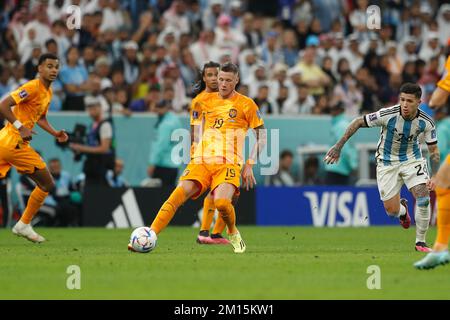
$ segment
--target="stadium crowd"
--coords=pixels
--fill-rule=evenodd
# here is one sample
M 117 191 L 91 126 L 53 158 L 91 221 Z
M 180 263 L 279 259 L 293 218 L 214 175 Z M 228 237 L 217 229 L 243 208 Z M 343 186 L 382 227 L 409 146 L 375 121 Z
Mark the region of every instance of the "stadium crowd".
M 38 57 L 45 52 L 57 53 L 62 63 L 59 79 L 54 84 L 51 111 L 85 110 L 84 98 L 89 95 L 99 96 L 104 111 L 115 113 L 155 112 L 155 106 L 162 101 L 170 105 L 174 112 L 186 112 L 193 96 L 192 87 L 203 64 L 210 60 L 222 63 L 231 61 L 239 65 L 241 76 L 239 91 L 255 99 L 263 114 L 329 114 L 332 107 L 341 103 L 347 116 L 354 116 L 395 103 L 400 85 L 407 81 L 417 82 L 423 87 L 425 104 L 442 73 L 449 46 L 450 28 L 450 4 L 433 0 L 396 0 L 384 1 L 350 0 L 281 0 L 275 1 L 224 0 L 2 0 L 0 22 L 0 97 L 5 95 L 36 75 Z M 366 8 L 373 3 L 381 8 L 381 25 L 379 29 L 368 30 Z M 67 11 L 70 5 L 80 6 L 81 28 L 73 28 L 73 12 Z

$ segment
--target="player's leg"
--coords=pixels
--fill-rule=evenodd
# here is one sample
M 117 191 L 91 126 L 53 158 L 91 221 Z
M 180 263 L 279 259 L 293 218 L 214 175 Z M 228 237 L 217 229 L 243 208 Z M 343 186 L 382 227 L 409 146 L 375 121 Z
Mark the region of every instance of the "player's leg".
M 398 166 L 385 166 L 381 164 L 377 166 L 377 183 L 381 199 L 383 202 L 386 213 L 391 217 L 395 217 L 399 218 L 400 224 L 405 228 L 409 228 L 410 223 L 410 219 L 407 206 L 407 201 L 404 199 L 400 199 L 400 192 L 403 182 L 400 177 Z
M 416 232 L 416 242 L 415 247 L 416 251 L 426 252 L 430 252 L 431 250 L 426 244 L 426 235 L 427 231 L 428 231 L 431 213 L 431 208 L 429 191 L 426 184 L 419 184 L 419 185 L 412 187 L 410 191 L 416 199 L 415 214 Z
M 197 237 L 197 243 L 202 244 L 210 244 L 210 239 L 209 234 L 212 221 L 213 221 L 215 212 L 214 199 L 212 195 L 211 190 L 204 200 L 202 214 L 201 225 L 199 233 Z
M 448 244 L 450 237 L 450 156 L 447 156 L 446 162 L 442 164 L 436 176 L 436 194 L 438 210 L 437 225 L 437 237 L 432 252 L 428 253 L 424 258 L 413 264 L 418 269 L 430 269 L 440 265 L 446 264 L 450 262 L 450 255 L 448 251 Z
M 226 227 L 227 226 L 225 222 L 220 215 L 219 215 L 216 221 L 211 234 L 211 241 L 215 244 L 229 244 L 229 241 L 222 236 L 222 234 Z M 232 202 L 233 207 L 236 207 L 240 192 L 238 192 L 233 195 Z
M 215 188 L 214 198 L 214 202 L 216 207 L 225 223 L 228 228 L 229 239 L 234 249 L 234 253 L 242 253 L 246 251 L 246 246 L 236 226 L 236 216 L 234 207 L 232 203 L 232 198 L 236 191 L 236 186 L 232 184 L 228 183 L 222 183 Z
M 20 220 L 18 222 L 13 228 L 13 233 L 26 238 L 31 241 L 39 243 L 45 241 L 45 238 L 35 232 L 31 226 L 31 221 L 44 203 L 46 198 L 51 190 L 54 188 L 55 183 L 47 167 L 41 169 L 27 175 L 36 183 L 36 186 L 30 195 L 25 209 Z
M 438 215 L 437 219 L 438 231 L 436 240 L 432 250 L 437 251 L 444 251 L 448 250 L 448 243 L 450 239 L 450 155 L 448 155 L 445 162 L 441 166 L 436 176 L 436 185 L 437 183 L 436 191 L 438 210 Z
M 426 235 L 429 225 L 431 214 L 431 208 L 429 191 L 427 185 L 429 179 L 426 161 L 423 159 L 421 160 L 409 161 L 402 166 L 401 173 L 403 180 L 406 185 L 415 198 L 416 202 L 415 211 L 416 233 L 415 251 L 430 252 L 431 250 L 426 244 Z
M 161 207 L 157 215 L 153 221 L 150 228 L 155 231 L 156 234 L 159 234 L 169 223 L 173 217 L 180 206 L 185 203 L 185 201 L 193 196 L 198 193 L 201 189 L 198 182 L 191 180 L 184 180 L 180 181 L 178 185 Z

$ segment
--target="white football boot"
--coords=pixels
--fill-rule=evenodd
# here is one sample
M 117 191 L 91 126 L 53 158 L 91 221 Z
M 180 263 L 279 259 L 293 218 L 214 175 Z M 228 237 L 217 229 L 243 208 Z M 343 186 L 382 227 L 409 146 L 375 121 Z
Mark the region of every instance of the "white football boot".
M 23 237 L 35 243 L 40 243 L 46 241 L 46 239 L 34 231 L 30 224 L 26 224 L 19 220 L 16 224 L 12 229 L 13 234 Z

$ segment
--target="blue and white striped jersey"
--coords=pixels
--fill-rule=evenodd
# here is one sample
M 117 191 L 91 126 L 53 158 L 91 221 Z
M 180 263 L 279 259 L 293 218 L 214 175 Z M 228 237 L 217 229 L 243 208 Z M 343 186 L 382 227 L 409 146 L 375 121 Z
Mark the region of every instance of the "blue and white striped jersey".
M 380 137 L 377 148 L 376 155 L 376 159 L 385 165 L 389 165 L 407 161 L 413 159 L 421 159 L 422 155 L 420 143 L 418 139 L 419 135 L 423 133 L 425 142 L 429 145 L 437 144 L 437 135 L 434 121 L 429 116 L 419 109 L 416 117 L 412 120 L 406 120 L 402 117 L 400 105 L 396 105 L 388 108 L 383 108 L 376 112 L 363 116 L 365 122 L 368 127 L 381 127 Z

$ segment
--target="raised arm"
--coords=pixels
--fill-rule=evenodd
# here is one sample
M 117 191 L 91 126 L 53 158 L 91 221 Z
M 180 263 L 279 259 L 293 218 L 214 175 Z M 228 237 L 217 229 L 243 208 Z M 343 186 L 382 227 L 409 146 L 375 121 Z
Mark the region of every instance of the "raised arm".
M 329 150 L 326 155 L 324 159 L 323 159 L 325 163 L 330 164 L 337 163 L 339 159 L 341 151 L 344 145 L 353 135 L 358 129 L 363 127 L 367 127 L 367 126 L 364 120 L 364 115 L 355 119 L 350 123 L 341 139 L 333 146 Z

